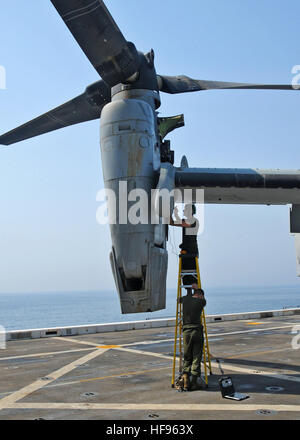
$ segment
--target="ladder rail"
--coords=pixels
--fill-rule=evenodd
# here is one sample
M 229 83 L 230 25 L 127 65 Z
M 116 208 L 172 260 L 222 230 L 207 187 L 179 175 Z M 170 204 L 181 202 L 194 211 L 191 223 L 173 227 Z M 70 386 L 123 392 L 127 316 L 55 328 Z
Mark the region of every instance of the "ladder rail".
M 208 336 L 207 331 L 206 320 L 205 313 L 203 313 L 204 328 L 205 334 L 206 347 L 208 360 L 208 365 L 211 376 L 212 375 L 211 358 L 210 349 L 209 351 Z
M 203 308 L 201 320 L 203 321 L 204 335 L 204 346 L 206 345 L 207 354 L 209 369 L 211 375 L 212 373 L 211 362 L 211 358 L 209 349 L 208 338 L 206 322 L 206 319 L 204 310 Z M 196 258 L 196 267 L 198 279 L 198 286 L 201 290 L 202 289 L 202 285 L 201 281 L 199 263 L 198 258 Z M 205 346 L 204 348 L 204 353 L 205 351 Z
M 179 257 L 179 267 L 178 278 L 177 295 L 176 314 L 175 329 L 174 352 L 173 359 L 172 382 L 172 387 L 176 386 L 175 385 L 176 356 L 177 352 L 177 345 L 179 345 L 179 375 L 183 374 L 182 373 L 182 340 L 183 336 L 182 321 L 182 303 L 179 301 L 182 297 L 182 288 L 191 288 L 193 285 L 186 285 L 182 284 L 183 278 L 185 275 L 194 276 L 199 288 L 201 288 L 201 282 L 198 258 L 199 257 L 195 256 L 196 269 L 194 271 L 188 270 L 182 270 L 182 259 L 183 258 Z M 212 375 L 211 362 L 211 357 L 209 349 L 207 329 L 206 323 L 205 312 L 203 308 L 200 319 L 201 323 L 204 329 L 203 348 L 203 358 L 202 362 L 204 366 L 205 382 L 207 388 L 208 385 L 208 379 L 207 370 L 209 370 Z M 179 344 L 177 344 L 178 338 L 179 340 Z
M 173 364 L 172 379 L 172 387 L 174 387 L 175 381 L 175 374 L 176 362 L 177 342 L 178 330 L 178 326 L 179 306 L 179 299 L 181 295 L 181 291 L 180 287 L 181 281 L 180 275 L 182 266 L 182 262 L 180 258 L 179 265 L 178 283 L 177 294 L 176 313 L 175 331 L 174 346 Z
M 183 364 L 182 345 L 182 336 L 183 338 L 182 331 L 182 305 L 180 302 L 179 307 L 179 311 L 180 315 L 179 322 L 179 354 L 180 352 L 179 360 L 179 372 L 181 375 L 183 368 Z M 182 296 L 182 294 L 180 294 L 180 299 Z
M 208 385 L 207 371 L 206 356 L 206 347 L 205 340 L 203 337 L 203 361 L 205 377 L 205 383 L 207 387 Z M 203 323 L 203 312 L 202 310 L 201 317 L 201 323 Z

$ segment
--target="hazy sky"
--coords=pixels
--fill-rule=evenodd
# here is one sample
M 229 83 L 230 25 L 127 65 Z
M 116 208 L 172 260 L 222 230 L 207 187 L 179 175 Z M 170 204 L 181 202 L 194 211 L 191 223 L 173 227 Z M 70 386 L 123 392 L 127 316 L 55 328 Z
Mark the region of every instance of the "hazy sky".
M 111 245 L 108 227 L 96 224 L 96 194 L 103 186 L 99 145 L 99 121 L 93 121 L 44 135 L 0 150 L 0 292 L 105 289 L 115 289 L 108 257 Z M 208 0 L 189 0 L 183 3 L 172 0 L 110 0 L 106 4 L 128 40 L 133 41 L 141 51 L 155 50 L 157 73 L 170 75 L 185 74 L 194 78 L 241 82 L 290 83 L 292 79 L 291 68 L 300 63 L 299 38 L 300 5 L 298 0 Z M 162 94 L 161 115 L 185 114 L 186 127 L 170 135 L 178 164 L 183 154 L 187 155 L 191 167 L 219 167 L 300 169 L 299 121 L 300 113 L 300 92 L 268 91 L 204 91 L 203 92 L 174 96 Z M 0 90 L 0 132 L 5 132 L 82 93 L 86 86 L 99 78 L 49 0 L 17 0 L 2 7 L 0 17 L 0 64 L 6 68 L 7 90 Z M 205 212 L 205 232 L 199 239 L 203 286 L 233 286 L 297 284 L 294 241 L 289 232 L 289 207 L 207 205 Z M 170 247 L 168 287 L 176 287 L 177 260 Z M 177 230 L 174 238 L 177 246 L 181 240 Z

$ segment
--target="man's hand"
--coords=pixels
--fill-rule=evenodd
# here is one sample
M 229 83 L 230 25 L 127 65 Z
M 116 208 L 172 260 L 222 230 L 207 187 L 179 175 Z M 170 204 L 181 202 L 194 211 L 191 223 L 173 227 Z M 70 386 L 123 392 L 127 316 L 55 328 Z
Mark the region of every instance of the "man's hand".
M 204 294 L 199 293 L 195 292 L 193 296 L 195 298 L 201 299 L 205 299 L 204 296 Z
M 178 209 L 175 205 L 174 210 L 173 212 L 176 220 L 176 222 L 181 223 L 181 220 L 178 214 Z
M 183 227 L 183 223 L 178 214 L 178 209 L 176 206 L 173 211 L 173 214 L 170 217 L 170 223 L 168 223 L 172 226 L 178 226 Z M 175 218 L 175 222 L 173 219 L 173 215 L 174 213 Z

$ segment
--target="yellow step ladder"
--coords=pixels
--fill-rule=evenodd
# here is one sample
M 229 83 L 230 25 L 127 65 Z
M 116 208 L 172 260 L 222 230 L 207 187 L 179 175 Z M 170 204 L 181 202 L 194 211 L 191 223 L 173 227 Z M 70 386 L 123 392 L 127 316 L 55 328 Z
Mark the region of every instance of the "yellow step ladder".
M 197 283 L 199 288 L 201 288 L 201 282 L 198 257 L 196 256 L 192 256 L 195 260 L 194 269 L 182 270 L 182 259 L 190 256 L 187 254 L 179 254 L 179 261 L 178 284 L 177 293 L 176 316 L 175 329 L 174 352 L 173 359 L 172 388 L 175 388 L 175 375 L 176 365 L 177 349 L 179 349 L 179 379 L 182 375 L 183 359 L 183 354 L 182 349 L 183 345 L 182 338 L 182 305 L 179 301 L 182 296 L 182 288 L 191 288 L 193 284 L 184 286 L 183 281 L 184 276 L 193 276 L 195 280 L 194 283 Z M 211 363 L 211 359 L 208 341 L 206 321 L 204 309 L 201 314 L 201 321 L 204 331 L 203 354 L 202 362 L 204 366 L 205 382 L 206 387 L 208 387 L 208 369 L 211 375 L 212 374 Z

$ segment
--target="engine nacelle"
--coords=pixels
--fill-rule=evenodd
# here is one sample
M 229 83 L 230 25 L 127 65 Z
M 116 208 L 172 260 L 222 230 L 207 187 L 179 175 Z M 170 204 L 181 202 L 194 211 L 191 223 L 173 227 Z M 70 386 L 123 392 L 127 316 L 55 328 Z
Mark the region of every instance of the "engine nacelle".
M 121 304 L 122 313 L 133 313 L 155 311 L 165 308 L 167 264 L 168 259 L 166 247 L 167 226 L 162 224 L 153 224 L 153 211 L 151 201 L 151 190 L 156 188 L 160 166 L 160 152 L 157 140 L 154 111 L 147 102 L 137 99 L 123 99 L 116 95 L 111 103 L 105 106 L 101 115 L 101 151 L 104 180 L 106 189 L 115 194 L 116 207 L 109 206 L 108 211 L 113 249 L 110 256 L 112 268 Z M 140 218 L 140 223 L 132 223 L 130 216 L 138 202 L 141 207 Z M 143 198 L 141 192 L 148 197 Z

